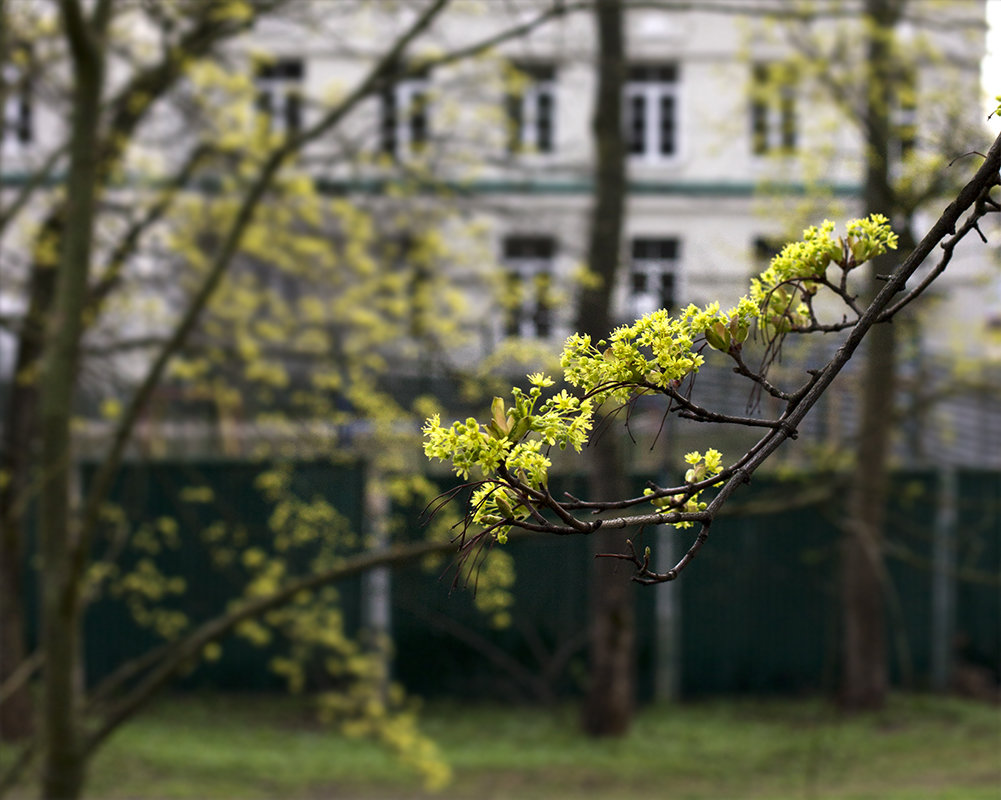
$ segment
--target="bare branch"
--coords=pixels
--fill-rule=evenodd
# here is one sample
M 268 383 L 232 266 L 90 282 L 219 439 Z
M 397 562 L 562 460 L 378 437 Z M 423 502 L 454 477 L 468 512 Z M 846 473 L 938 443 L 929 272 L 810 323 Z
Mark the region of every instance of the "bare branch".
M 0 234 L 2 234 L 9 224 L 21 212 L 37 191 L 48 183 L 56 167 L 68 151 L 68 144 L 65 143 L 52 151 L 40 167 L 34 171 L 28 179 L 24 182 L 11 202 L 0 211 Z

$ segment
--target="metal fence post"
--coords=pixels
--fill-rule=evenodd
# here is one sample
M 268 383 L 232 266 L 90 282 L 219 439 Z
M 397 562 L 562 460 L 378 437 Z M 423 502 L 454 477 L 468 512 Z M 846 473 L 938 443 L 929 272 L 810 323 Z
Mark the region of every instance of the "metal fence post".
M 681 626 L 681 587 L 679 582 L 672 581 L 655 586 L 655 615 L 656 633 L 654 694 L 657 701 L 671 701 L 679 698 L 681 685 Z M 677 534 L 673 528 L 661 526 L 657 534 L 658 538 L 655 556 L 655 569 L 659 572 L 665 572 L 673 567 L 678 557 Z
M 391 572 L 388 566 L 374 568 L 363 575 L 361 616 L 363 627 L 371 633 L 374 646 L 382 653 L 384 660 L 384 671 L 387 689 L 389 676 L 390 640 L 392 634 L 391 585 Z M 374 551 L 384 550 L 389 544 L 389 525 L 390 503 L 381 475 L 369 467 L 365 472 L 364 483 L 364 521 L 363 528 L 367 546 Z

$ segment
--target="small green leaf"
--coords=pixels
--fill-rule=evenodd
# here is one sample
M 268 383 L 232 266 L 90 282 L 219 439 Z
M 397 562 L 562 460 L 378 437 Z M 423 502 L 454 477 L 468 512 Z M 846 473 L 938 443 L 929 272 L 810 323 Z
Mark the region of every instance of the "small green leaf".
M 495 396 L 491 404 L 492 420 L 498 431 L 503 435 L 507 435 L 510 431 L 511 421 L 507 414 L 504 399 L 500 397 Z

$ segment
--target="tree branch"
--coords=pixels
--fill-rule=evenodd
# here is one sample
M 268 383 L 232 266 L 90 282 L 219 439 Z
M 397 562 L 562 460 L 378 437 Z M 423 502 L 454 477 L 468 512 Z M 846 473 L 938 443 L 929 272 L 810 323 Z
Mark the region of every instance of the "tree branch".
M 258 207 L 282 165 L 309 142 L 318 138 L 335 126 L 364 99 L 370 95 L 387 76 L 394 74 L 401 55 L 416 38 L 427 29 L 450 0 L 436 0 L 389 49 L 361 83 L 342 101 L 313 126 L 288 139 L 270 153 L 244 196 L 236 215 L 200 286 L 165 345 L 160 350 L 122 415 L 113 435 L 112 442 L 94 477 L 82 512 L 79 539 L 73 558 L 72 575 L 77 581 L 83 576 L 100 514 L 100 510 L 117 472 L 135 425 L 158 384 L 171 358 L 181 349 L 226 272 Z
M 798 426 L 848 362 L 873 326 L 890 318 L 899 304 L 891 305 L 908 280 L 941 242 L 946 252 L 945 263 L 957 243 L 975 229 L 979 233 L 977 221 L 997 209 L 997 203 L 989 197 L 990 190 L 1001 184 L 1001 140 L 998 136 L 977 172 L 942 213 L 938 220 L 891 275 L 851 328 L 845 340 L 830 360 L 820 370 L 811 370 L 810 378 L 800 389 L 789 396 L 785 411 L 771 430 L 733 465 L 714 477 L 676 489 L 656 489 L 652 495 L 625 500 L 584 502 L 573 498 L 563 503 L 547 501 L 544 505 L 560 514 L 563 523 L 538 523 L 507 518 L 503 523 L 515 528 L 559 535 L 586 534 L 602 528 L 621 528 L 689 521 L 700 523 L 700 529 L 692 545 L 675 567 L 663 573 L 650 571 L 647 557 L 639 557 L 629 543 L 629 553 L 605 554 L 631 562 L 637 568 L 633 580 L 646 584 L 673 581 L 695 557 L 708 538 L 711 523 L 733 492 L 755 472 L 785 440 L 793 437 Z M 698 490 L 721 483 L 719 491 L 702 512 L 668 512 L 596 520 L 586 531 L 563 516 L 573 510 L 587 510 L 593 513 L 632 506 L 644 501 L 678 494 L 691 498 Z M 908 295 L 908 302 L 924 288 L 924 284 Z M 957 229 L 958 221 L 973 208 L 963 224 Z M 637 382 L 636 390 L 647 390 L 645 383 Z M 511 476 L 504 478 L 522 488 Z M 943 263 L 937 274 L 946 268 Z

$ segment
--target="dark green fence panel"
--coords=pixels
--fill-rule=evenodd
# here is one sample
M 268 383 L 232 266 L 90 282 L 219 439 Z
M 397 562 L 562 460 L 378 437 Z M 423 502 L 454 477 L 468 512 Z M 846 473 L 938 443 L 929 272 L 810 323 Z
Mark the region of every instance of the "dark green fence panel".
M 991 670 L 997 681 L 1001 682 L 1001 473 L 961 470 L 958 476 L 959 494 L 957 508 L 956 568 L 960 578 L 956 601 L 956 656 L 965 663 Z
M 888 583 L 886 590 L 886 614 L 891 683 L 915 689 L 929 687 L 934 633 L 933 612 L 933 562 L 937 520 L 936 513 L 940 487 L 937 475 L 928 472 L 896 474 L 891 483 L 885 522 L 886 556 Z
M 396 647 L 394 675 L 411 691 L 428 696 L 451 696 L 540 701 L 582 692 L 587 673 L 588 578 L 592 557 L 587 537 L 554 537 L 512 542 L 503 548 L 513 557 L 516 577 L 510 626 L 494 630 L 474 605 L 475 585 L 453 586 L 454 564 L 446 560 L 429 569 L 416 566 L 395 570 L 393 581 L 393 636 Z M 638 688 L 642 698 L 652 694 L 654 659 L 654 594 L 637 586 L 634 590 L 637 635 Z M 569 478 L 560 482 L 571 492 L 581 493 L 582 481 Z M 420 510 L 398 509 L 398 513 L 415 520 Z M 629 572 L 623 565 L 623 580 L 628 580 Z M 413 529 L 410 536 L 420 536 L 420 530 Z
M 236 569 L 215 566 L 201 538 L 204 529 L 217 522 L 245 530 L 247 547 L 255 546 L 273 554 L 272 534 L 267 524 L 273 508 L 255 487 L 256 478 L 269 466 L 244 462 L 127 464 L 118 475 L 109 499 L 122 508 L 132 527 L 164 517 L 177 520 L 180 544 L 177 548 L 164 547 L 151 558 L 164 575 L 184 577 L 187 589 L 180 597 L 172 597 L 164 604 L 185 614 L 193 626 L 222 612 L 231 600 L 242 595 L 243 573 Z M 122 601 L 106 596 L 93 603 L 85 616 L 87 678 L 96 681 L 119 665 L 163 640 L 137 623 Z M 207 686 L 236 690 L 276 688 L 282 683 L 267 670 L 267 661 L 280 650 L 280 642 L 260 649 L 240 637 L 228 637 L 219 660 L 202 663 L 179 683 L 186 687 Z M 318 495 L 333 504 L 358 532 L 362 519 L 364 476 L 360 466 L 312 462 L 293 465 L 291 485 L 296 495 L 306 500 Z M 360 578 L 337 586 L 346 619 L 357 622 L 360 599 Z M 207 486 L 213 494 L 210 502 L 192 502 L 185 499 L 185 489 Z M 120 559 L 124 567 L 133 564 L 146 554 L 126 548 Z M 290 571 L 308 569 L 308 558 L 305 554 L 290 562 Z M 82 477 L 85 487 L 94 470 L 85 466 Z
M 699 557 L 672 588 L 680 599 L 680 688 L 683 696 L 741 692 L 795 693 L 831 689 L 836 685 L 838 662 L 838 523 L 844 510 L 843 496 L 822 505 L 754 516 L 719 518 Z M 495 631 L 473 604 L 473 587 L 454 587 L 448 558 L 429 568 L 415 564 L 394 570 L 391 590 L 396 678 L 417 694 L 538 701 L 580 693 L 587 673 L 588 572 L 592 561 L 586 537 L 555 537 L 507 544 L 517 572 L 511 626 Z M 214 568 L 200 539 L 203 528 L 218 520 L 245 527 L 248 542 L 269 550 L 273 538 L 267 524 L 271 509 L 253 485 L 264 465 L 223 462 L 129 464 L 117 479 L 112 495 L 133 524 L 172 516 L 178 523 L 182 547 L 162 550 L 154 559 L 164 574 L 184 576 L 188 591 L 173 603 L 195 623 L 218 613 L 243 585 L 239 575 Z M 896 475 L 887 515 L 889 626 L 894 681 L 912 680 L 917 689 L 928 685 L 934 647 L 933 570 L 941 477 L 927 472 Z M 952 531 L 956 657 L 1001 674 L 1001 474 L 963 470 L 957 474 L 956 520 Z M 160 640 L 137 625 L 121 602 L 106 597 L 94 603 L 86 615 L 88 677 L 92 682 Z M 295 466 L 294 484 L 299 497 L 319 495 L 337 507 L 357 531 L 362 526 L 364 479 L 361 467 L 306 462 Z M 201 665 L 182 684 L 227 689 L 263 689 L 281 685 L 265 668 L 272 653 L 231 637 L 220 661 Z M 652 695 L 657 658 L 656 587 L 634 588 L 638 624 L 637 655 L 641 699 Z M 739 493 L 734 501 L 794 495 L 797 485 L 761 478 Z M 362 580 L 339 585 L 339 602 L 352 626 L 360 619 Z M 421 538 L 420 509 L 399 509 L 406 537 Z M 209 504 L 182 501 L 184 488 L 207 485 L 214 496 Z M 680 551 L 690 543 L 694 530 L 672 532 Z M 93 471 L 84 468 L 84 485 Z
M 683 697 L 726 692 L 771 692 L 792 693 L 822 689 L 830 681 L 830 655 L 835 636 L 832 606 L 836 532 L 824 513 L 813 508 L 787 512 L 742 518 L 723 517 L 713 524 L 710 539 L 680 579 L 681 605 L 681 690 Z M 775 487 L 761 480 L 738 499 L 775 494 Z M 679 533 L 684 543 L 691 538 Z

